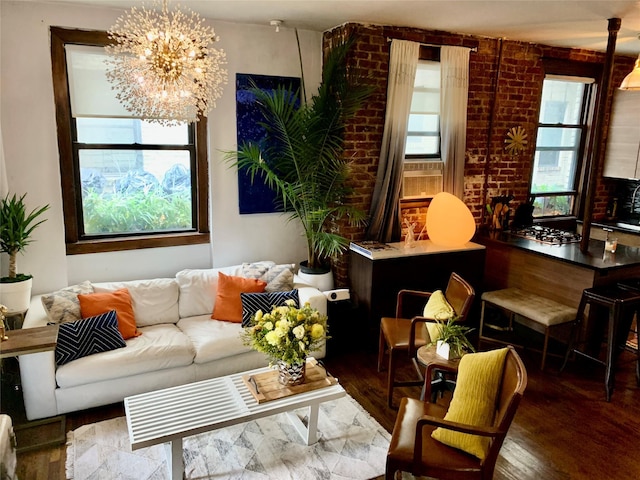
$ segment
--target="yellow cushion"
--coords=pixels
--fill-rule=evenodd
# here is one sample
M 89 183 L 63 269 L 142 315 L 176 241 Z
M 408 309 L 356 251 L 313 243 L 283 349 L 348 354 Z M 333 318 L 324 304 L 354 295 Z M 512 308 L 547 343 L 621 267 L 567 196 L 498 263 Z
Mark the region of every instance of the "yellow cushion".
M 502 376 L 506 356 L 508 348 L 489 351 L 464 355 L 460 361 L 456 385 L 450 405 L 444 419 L 469 425 L 478 426 L 492 426 L 496 409 L 496 399 Z M 432 437 L 445 444 L 459 449 L 484 460 L 488 452 L 490 438 L 457 432 L 439 427 L 433 431 Z
M 423 310 L 423 317 L 436 320 L 446 320 L 452 317 L 456 313 L 446 299 L 444 293 L 440 290 L 435 290 L 430 296 L 428 301 Z M 440 331 L 438 323 L 426 323 L 426 328 L 432 342 L 435 342 L 440 336 Z

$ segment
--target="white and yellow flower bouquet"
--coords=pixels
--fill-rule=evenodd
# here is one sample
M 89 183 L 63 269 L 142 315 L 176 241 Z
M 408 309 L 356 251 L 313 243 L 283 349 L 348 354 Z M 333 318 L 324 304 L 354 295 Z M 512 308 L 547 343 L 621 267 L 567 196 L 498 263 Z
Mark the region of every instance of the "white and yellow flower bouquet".
M 318 349 L 324 344 L 327 338 L 327 316 L 319 313 L 317 309 L 312 308 L 308 302 L 299 308 L 295 306 L 296 302 L 292 300 L 287 300 L 284 306 L 274 306 L 270 312 L 264 313 L 259 309 L 252 318 L 250 326 L 245 328 L 241 334 L 244 344 L 271 357 L 272 364 L 281 361 L 289 365 L 303 364 L 309 353 Z

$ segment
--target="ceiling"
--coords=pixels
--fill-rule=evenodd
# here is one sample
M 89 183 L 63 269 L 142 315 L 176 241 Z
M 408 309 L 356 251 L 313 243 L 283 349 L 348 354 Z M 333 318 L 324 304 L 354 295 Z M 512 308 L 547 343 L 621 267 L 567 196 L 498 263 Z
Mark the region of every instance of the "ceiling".
M 175 0 L 169 5 L 180 3 L 207 18 L 235 22 L 269 25 L 271 20 L 281 20 L 284 27 L 324 31 L 347 22 L 403 26 L 533 42 L 550 45 L 606 51 L 608 36 L 607 19 L 619 17 L 622 21 L 616 44 L 616 53 L 636 55 L 640 52 L 640 0 L 372 0 Z M 48 3 L 97 5 L 123 9 L 142 4 L 142 0 L 44 0 Z M 145 5 L 152 5 L 150 0 Z

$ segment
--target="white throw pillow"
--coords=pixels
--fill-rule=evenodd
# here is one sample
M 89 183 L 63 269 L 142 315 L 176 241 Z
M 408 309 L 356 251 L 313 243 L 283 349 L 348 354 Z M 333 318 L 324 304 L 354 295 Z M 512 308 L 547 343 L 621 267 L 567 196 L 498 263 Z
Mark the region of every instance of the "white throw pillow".
M 227 275 L 235 276 L 239 276 L 241 268 L 240 266 L 227 267 L 212 269 L 186 269 L 181 271 L 176 274 L 176 279 L 178 283 L 180 292 L 179 303 L 179 314 L 180 318 L 184 318 L 199 315 L 212 314 L 214 306 L 217 291 L 218 273 L 221 272 Z
M 171 278 L 160 278 L 158 279 L 138 280 L 122 282 L 98 283 L 93 285 L 95 292 L 109 292 L 124 288 L 129 289 L 136 325 L 140 327 L 168 323 L 176 323 L 179 319 L 179 310 L 178 306 L 179 292 L 178 282 Z

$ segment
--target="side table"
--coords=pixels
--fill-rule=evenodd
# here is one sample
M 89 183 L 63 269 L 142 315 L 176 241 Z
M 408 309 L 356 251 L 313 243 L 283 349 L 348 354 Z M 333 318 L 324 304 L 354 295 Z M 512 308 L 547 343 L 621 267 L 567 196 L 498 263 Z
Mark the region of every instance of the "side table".
M 435 345 L 426 345 L 421 347 L 417 351 L 417 360 L 422 366 L 426 368 L 425 377 L 425 383 L 421 395 L 423 401 L 427 392 L 426 386 L 428 381 L 430 383 L 428 391 L 431 395 L 431 401 L 435 403 L 438 392 L 445 390 L 452 391 L 455 386 L 455 382 L 447 379 L 445 374 L 457 374 L 460 358 L 450 359 L 446 359 L 437 354 Z M 438 378 L 433 378 L 435 372 Z
M 57 343 L 58 325 L 48 326 L 24 329 L 9 330 L 5 333 L 9 340 L 0 341 L 0 359 L 54 350 Z M 66 419 L 64 415 L 57 416 L 30 422 L 26 421 L 13 427 L 18 440 L 18 453 L 42 447 L 64 443 L 66 439 Z M 21 447 L 21 436 L 26 440 L 33 438 L 29 433 L 30 429 L 59 422 L 59 428 L 54 434 L 54 438 L 38 443 L 29 443 Z

